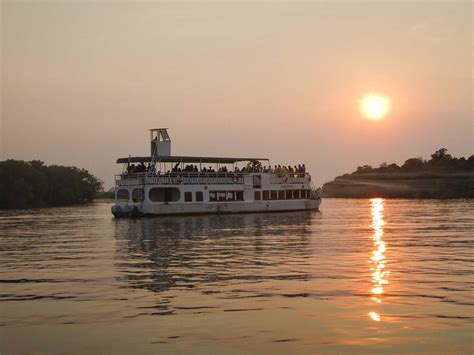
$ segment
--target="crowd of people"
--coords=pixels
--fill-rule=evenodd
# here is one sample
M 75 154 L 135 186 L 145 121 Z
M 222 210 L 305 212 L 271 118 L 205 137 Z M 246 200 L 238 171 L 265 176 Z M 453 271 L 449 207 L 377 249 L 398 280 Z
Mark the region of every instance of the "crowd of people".
M 127 164 L 127 174 L 129 175 L 139 173 L 144 173 L 149 171 L 151 166 L 149 162 L 146 166 L 142 161 L 141 163 L 137 165 L 133 164 Z
M 226 166 L 221 167 L 216 171 L 210 166 L 207 168 L 203 166 L 200 170 L 197 165 L 192 165 L 192 164 L 184 166 L 184 168 L 180 168 L 180 163 L 176 163 L 172 169 L 167 171 L 167 173 L 192 172 L 200 172 L 207 173 L 211 172 L 228 173 L 232 172 L 235 173 L 244 173 L 259 172 L 263 173 L 292 174 L 305 174 L 306 170 L 305 164 L 298 164 L 293 167 L 290 165 L 287 166 L 277 165 L 273 167 L 269 166 L 264 167 L 259 161 L 251 161 L 245 166 L 239 169 L 236 165 L 233 171 L 229 171 Z M 139 173 L 151 172 L 151 164 L 149 163 L 145 165 L 142 161 L 140 164 L 127 164 L 127 174 L 129 175 Z
M 293 167 L 289 165 L 290 166 L 285 166 L 277 165 L 272 169 L 270 168 L 271 171 L 267 171 L 269 172 L 276 173 L 303 173 L 303 175 L 306 171 L 306 169 L 305 164 L 300 165 L 299 163 L 296 167 L 296 165 Z

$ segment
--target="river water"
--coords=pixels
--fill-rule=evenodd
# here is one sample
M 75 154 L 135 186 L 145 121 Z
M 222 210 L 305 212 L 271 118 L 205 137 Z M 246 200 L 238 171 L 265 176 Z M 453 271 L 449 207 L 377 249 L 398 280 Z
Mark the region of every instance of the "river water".
M 473 353 L 474 287 L 473 269 L 474 219 L 474 200 L 324 199 L 320 213 L 305 212 L 214 216 L 199 216 L 117 220 L 112 218 L 109 203 L 99 203 L 78 207 L 0 213 L 0 353 L 198 353 L 272 354 L 357 353 Z

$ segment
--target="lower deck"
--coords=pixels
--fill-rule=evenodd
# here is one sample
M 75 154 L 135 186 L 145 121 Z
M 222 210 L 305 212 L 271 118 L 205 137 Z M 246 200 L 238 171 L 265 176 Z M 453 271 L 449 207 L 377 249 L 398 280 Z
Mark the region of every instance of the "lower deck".
M 116 203 L 140 203 L 144 202 L 153 204 L 174 203 L 215 203 L 244 201 L 249 202 L 260 201 L 283 200 L 290 200 L 311 199 L 311 188 L 305 186 L 286 188 L 258 189 L 250 188 L 245 188 L 242 186 L 177 186 L 139 186 L 121 187 L 116 189 Z
M 239 201 L 214 203 L 155 203 L 117 204 L 112 207 L 112 213 L 117 217 L 121 217 L 155 215 L 177 215 L 200 214 L 224 214 L 239 213 L 272 212 L 296 211 L 307 210 L 318 210 L 321 202 L 320 198 L 316 199 L 282 200 Z
M 111 211 L 116 216 L 139 215 L 190 214 L 223 213 L 240 213 L 274 211 L 314 210 L 319 208 L 320 200 L 319 190 L 312 190 L 309 184 L 293 185 L 283 185 L 270 185 L 268 189 L 242 185 L 177 185 L 173 186 L 151 185 L 122 186 L 116 189 L 116 203 Z

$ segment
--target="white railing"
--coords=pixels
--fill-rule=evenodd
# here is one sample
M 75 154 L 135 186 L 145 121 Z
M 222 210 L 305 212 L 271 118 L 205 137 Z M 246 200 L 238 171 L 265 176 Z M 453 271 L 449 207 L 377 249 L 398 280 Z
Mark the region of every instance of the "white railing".
M 171 173 L 140 173 L 115 175 L 115 184 L 117 187 L 122 186 L 149 185 L 198 185 L 221 184 L 244 184 L 244 176 L 249 174 L 248 173 L 200 172 L 175 172 Z M 300 184 L 309 183 L 311 180 L 309 173 L 270 173 L 270 184 Z
M 220 184 L 244 184 L 244 174 L 240 173 L 207 172 L 174 172 L 172 173 L 138 173 L 129 175 L 125 174 L 117 175 L 115 177 L 115 182 L 116 186 L 149 185 L 197 185 Z

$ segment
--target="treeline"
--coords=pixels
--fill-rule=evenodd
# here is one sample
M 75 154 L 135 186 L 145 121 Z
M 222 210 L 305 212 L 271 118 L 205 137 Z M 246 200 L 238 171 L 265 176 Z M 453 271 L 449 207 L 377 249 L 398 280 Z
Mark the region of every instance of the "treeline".
M 97 194 L 102 191 L 102 182 L 86 170 L 75 167 L 71 167 L 56 165 L 47 166 L 41 161 L 36 160 L 27 162 L 16 160 L 0 161 L 0 209 L 20 209 L 38 207 L 63 206 L 81 204 L 93 201 Z
M 349 175 L 386 173 L 429 172 L 438 173 L 447 172 L 451 173 L 462 172 L 470 172 L 474 171 L 474 155 L 472 155 L 467 159 L 463 157 L 459 158 L 451 156 L 446 148 L 442 148 L 431 154 L 429 161 L 420 157 L 407 159 L 401 166 L 394 163 L 391 164 L 383 163 L 377 168 L 367 165 L 359 166 L 355 172 L 343 175 L 343 177 L 349 176 Z
M 367 165 L 359 166 L 355 172 L 337 177 L 323 186 L 323 197 L 360 198 L 382 197 L 387 198 L 474 198 L 474 154 L 467 158 L 456 158 L 451 156 L 444 147 L 431 154 L 429 161 L 422 158 L 409 158 L 402 165 L 382 163 L 377 169 Z

